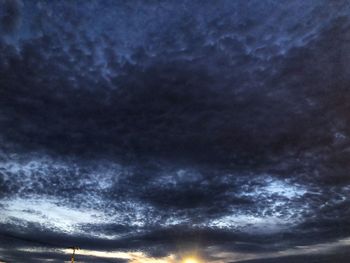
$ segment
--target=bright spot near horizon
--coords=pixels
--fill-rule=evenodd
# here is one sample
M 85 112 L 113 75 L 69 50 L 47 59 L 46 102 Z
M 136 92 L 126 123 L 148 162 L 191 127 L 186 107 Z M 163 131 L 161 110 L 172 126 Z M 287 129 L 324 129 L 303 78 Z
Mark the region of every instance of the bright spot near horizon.
M 200 263 L 197 259 L 190 257 L 192 258 L 185 258 L 183 262 L 184 263 Z

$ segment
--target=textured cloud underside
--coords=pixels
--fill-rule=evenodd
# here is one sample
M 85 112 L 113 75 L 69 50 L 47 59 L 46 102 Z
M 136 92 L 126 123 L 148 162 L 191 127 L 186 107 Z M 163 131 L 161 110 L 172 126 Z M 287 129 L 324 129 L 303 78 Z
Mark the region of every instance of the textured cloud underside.
M 209 1 L 19 1 L 2 0 L 0 4 L 0 160 L 0 260 L 22 262 L 29 258 L 34 262 L 46 259 L 62 260 L 67 257 L 61 249 L 71 245 L 79 245 L 87 250 L 137 254 L 118 254 L 116 262 L 158 262 L 177 262 L 182 254 L 195 250 L 208 262 L 225 262 L 256 258 L 298 255 L 290 260 L 310 259 L 299 255 L 300 250 L 318 253 L 326 243 L 328 252 L 341 251 L 349 246 L 346 238 L 350 236 L 350 175 L 350 142 L 349 87 L 350 37 L 349 2 L 341 1 L 219 1 L 214 4 Z M 83 262 L 103 262 L 108 258 L 85 252 Z

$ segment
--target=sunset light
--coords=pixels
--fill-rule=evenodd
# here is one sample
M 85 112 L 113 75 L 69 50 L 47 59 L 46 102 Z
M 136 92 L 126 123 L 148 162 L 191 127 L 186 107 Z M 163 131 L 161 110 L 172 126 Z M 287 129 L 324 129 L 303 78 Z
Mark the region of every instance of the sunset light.
M 197 259 L 193 257 L 188 257 L 190 258 L 185 258 L 183 262 L 184 263 L 200 263 L 198 259 L 197 261 Z

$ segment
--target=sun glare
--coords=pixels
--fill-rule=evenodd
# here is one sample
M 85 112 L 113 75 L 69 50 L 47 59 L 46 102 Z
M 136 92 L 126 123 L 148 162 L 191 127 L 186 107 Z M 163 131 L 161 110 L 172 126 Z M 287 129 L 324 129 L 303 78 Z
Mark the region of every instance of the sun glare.
M 183 263 L 199 263 L 199 261 L 197 259 L 193 258 L 187 258 L 185 259 L 184 259 Z

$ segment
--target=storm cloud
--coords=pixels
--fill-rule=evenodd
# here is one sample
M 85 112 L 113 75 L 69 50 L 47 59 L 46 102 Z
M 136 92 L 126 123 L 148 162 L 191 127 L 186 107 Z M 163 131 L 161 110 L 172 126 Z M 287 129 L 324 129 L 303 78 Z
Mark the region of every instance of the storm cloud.
M 181 257 L 194 252 L 206 262 L 236 262 L 247 259 L 270 258 L 263 262 L 287 261 L 296 262 L 333 262 L 332 255 L 340 251 L 344 263 L 350 256 L 346 251 L 350 243 L 350 177 L 347 172 L 350 167 L 349 63 L 350 59 L 350 4 L 346 1 L 218 1 L 214 4 L 210 1 L 1 1 L 0 22 L 2 33 L 0 40 L 0 207 L 0 260 L 7 262 L 41 262 L 47 258 L 59 262 L 69 259 L 67 247 L 78 246 L 83 249 L 76 259 L 85 262 L 144 262 L 158 259 L 164 262 L 181 262 Z

